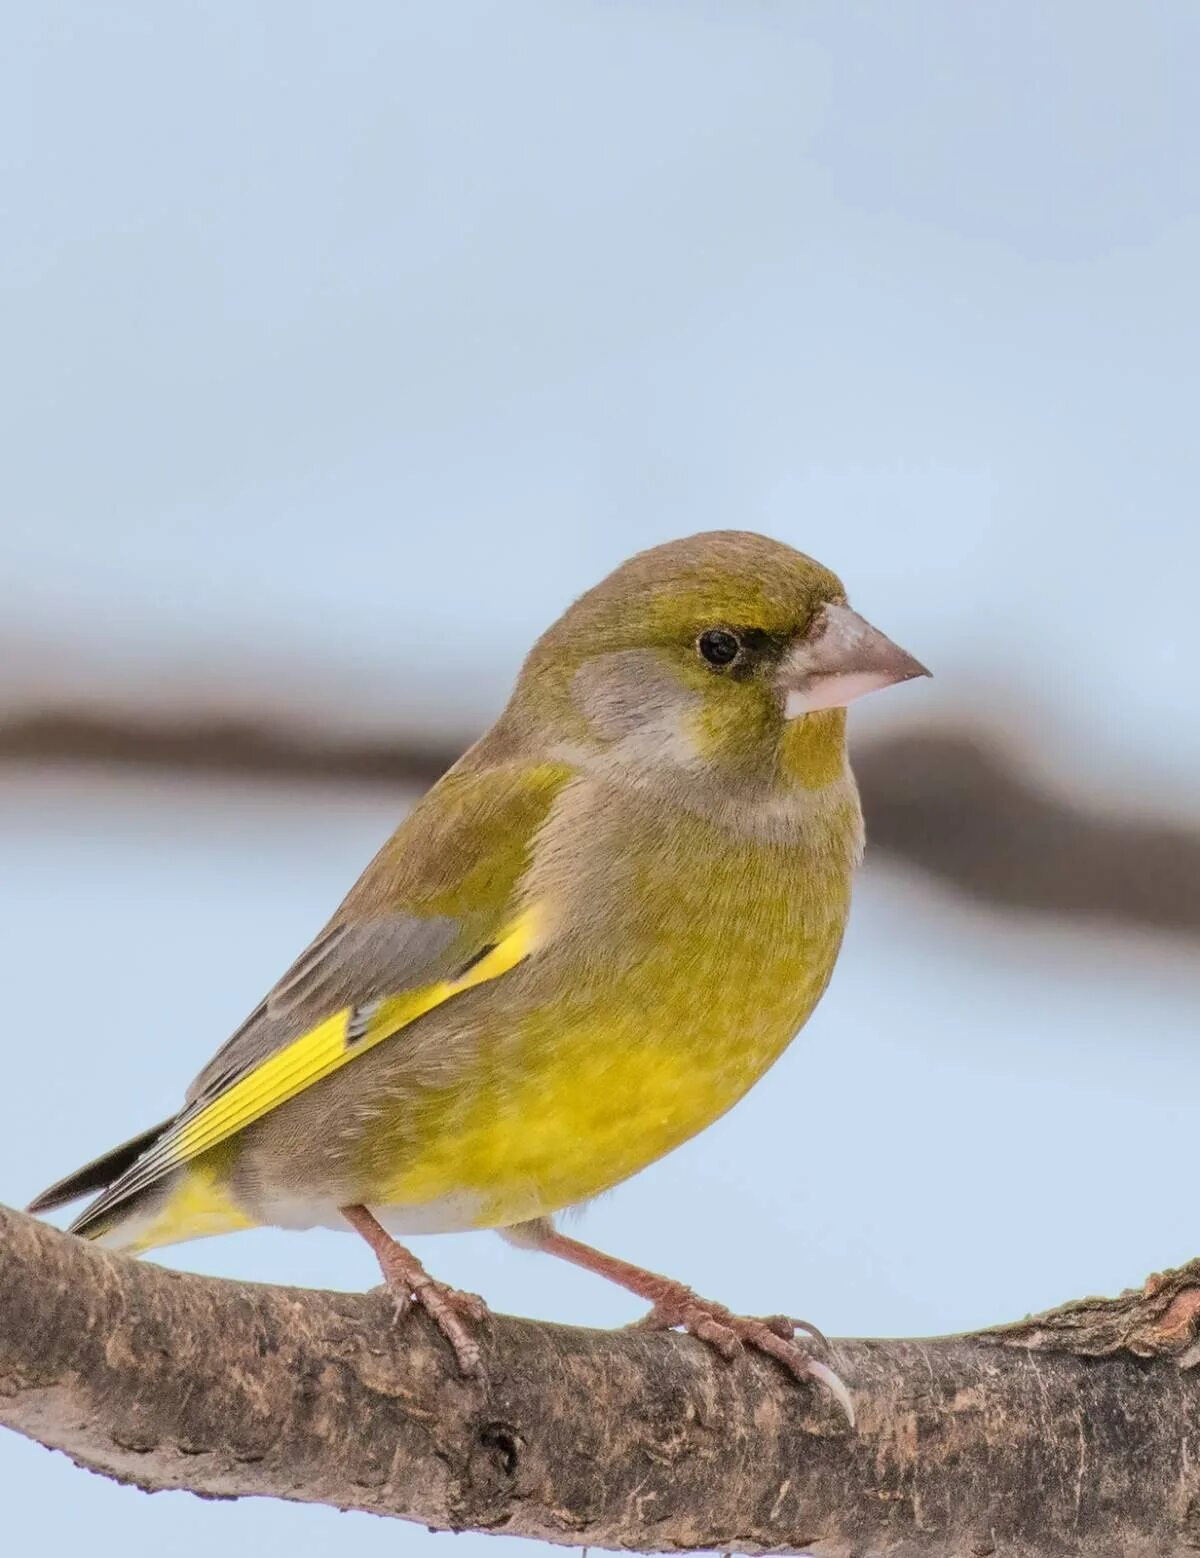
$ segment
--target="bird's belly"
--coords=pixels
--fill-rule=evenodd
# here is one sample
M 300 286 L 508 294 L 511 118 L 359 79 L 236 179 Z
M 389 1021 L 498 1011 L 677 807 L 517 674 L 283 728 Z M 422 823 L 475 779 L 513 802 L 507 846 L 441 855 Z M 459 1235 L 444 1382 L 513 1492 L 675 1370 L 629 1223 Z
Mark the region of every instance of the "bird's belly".
M 483 1095 L 473 1116 L 448 1138 L 430 1139 L 416 1158 L 374 1189 L 380 1205 L 416 1207 L 438 1204 L 460 1215 L 464 1199 L 473 1202 L 473 1226 L 501 1226 L 539 1216 L 591 1197 L 630 1176 L 705 1127 L 735 1102 L 755 1078 L 698 1074 L 669 1057 L 624 1057 L 618 1065 L 598 1063 L 577 1066 L 567 1075 L 548 1074 L 529 1079 L 537 1091 Z
M 722 1042 L 722 1035 L 709 1031 L 704 1049 L 678 1040 L 627 1042 L 607 1024 L 595 1031 L 581 1025 L 551 1046 L 536 1045 L 522 1066 L 503 1065 L 476 1079 L 468 1093 L 451 1090 L 420 1099 L 409 1098 L 396 1111 L 394 1138 L 384 1118 L 370 1135 L 371 1153 L 337 1195 L 320 1194 L 314 1181 L 279 1187 L 256 1202 L 257 1217 L 279 1227 L 346 1227 L 338 1207 L 353 1201 L 369 1205 L 392 1234 L 444 1233 L 513 1225 L 590 1199 L 631 1176 L 706 1127 L 738 1101 L 788 1042 L 798 1022 L 791 1017 L 771 1032 L 756 1024 L 754 1044 Z
M 368 1204 L 396 1232 L 437 1232 L 513 1225 L 587 1200 L 622 1182 L 708 1126 L 735 1104 L 779 1056 L 815 1007 L 834 965 L 846 913 L 843 891 L 809 913 L 797 906 L 792 872 L 746 881 L 731 913 L 727 892 L 714 909 L 701 894 L 665 899 L 636 938 L 610 938 L 604 959 L 588 965 L 568 939 L 497 980 L 465 993 L 247 1128 L 234 1181 L 242 1202 L 262 1222 L 312 1222 L 314 1205 Z
M 405 1123 L 410 1147 L 367 1187 L 372 1203 L 392 1209 L 391 1224 L 399 1230 L 404 1215 L 416 1220 L 405 1231 L 429 1227 L 428 1212 L 437 1206 L 446 1220 L 441 1229 L 502 1226 L 551 1213 L 592 1197 L 625 1180 L 706 1127 L 733 1106 L 777 1058 L 807 1016 L 820 991 L 793 988 L 769 1006 L 750 1004 L 749 1010 L 717 1001 L 707 1019 L 655 1024 L 653 1012 L 632 1007 L 637 1019 L 615 1026 L 609 1014 L 580 1015 L 569 1031 L 525 1032 L 520 1063 L 500 1065 L 477 1079 L 469 1095 L 430 1102 L 428 1119 L 421 1119 L 421 1104 Z

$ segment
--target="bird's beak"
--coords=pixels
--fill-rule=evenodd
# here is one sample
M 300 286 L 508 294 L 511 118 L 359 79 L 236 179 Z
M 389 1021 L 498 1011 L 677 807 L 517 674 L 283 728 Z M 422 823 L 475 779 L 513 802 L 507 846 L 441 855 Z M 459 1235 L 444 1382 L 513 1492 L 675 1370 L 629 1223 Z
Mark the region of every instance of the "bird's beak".
M 932 673 L 924 666 L 847 606 L 827 604 L 820 609 L 808 631 L 789 652 L 780 669 L 779 685 L 784 697 L 784 716 L 789 719 L 808 713 L 846 705 L 869 692 Z

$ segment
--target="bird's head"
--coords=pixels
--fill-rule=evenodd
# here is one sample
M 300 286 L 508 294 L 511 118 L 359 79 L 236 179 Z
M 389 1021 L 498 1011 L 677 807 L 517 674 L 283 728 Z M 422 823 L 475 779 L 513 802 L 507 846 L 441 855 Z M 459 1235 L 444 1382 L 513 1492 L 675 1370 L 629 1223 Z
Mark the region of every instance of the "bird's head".
M 785 786 L 819 787 L 839 777 L 844 768 L 845 706 L 865 693 L 930 673 L 849 607 L 840 579 L 815 560 L 781 543 L 750 532 L 708 532 L 653 548 L 631 558 L 572 605 L 533 647 L 518 684 L 513 708 L 570 742 L 607 751 L 634 771 L 687 771 Z

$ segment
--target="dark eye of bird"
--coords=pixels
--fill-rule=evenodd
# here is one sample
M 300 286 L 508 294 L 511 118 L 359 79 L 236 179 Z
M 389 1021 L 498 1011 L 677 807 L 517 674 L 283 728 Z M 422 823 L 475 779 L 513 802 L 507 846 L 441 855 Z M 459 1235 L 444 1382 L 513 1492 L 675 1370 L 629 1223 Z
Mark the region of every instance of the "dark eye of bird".
M 710 629 L 702 633 L 696 643 L 702 657 L 713 666 L 724 666 L 730 664 L 737 656 L 741 647 L 738 637 L 733 633 L 724 629 Z

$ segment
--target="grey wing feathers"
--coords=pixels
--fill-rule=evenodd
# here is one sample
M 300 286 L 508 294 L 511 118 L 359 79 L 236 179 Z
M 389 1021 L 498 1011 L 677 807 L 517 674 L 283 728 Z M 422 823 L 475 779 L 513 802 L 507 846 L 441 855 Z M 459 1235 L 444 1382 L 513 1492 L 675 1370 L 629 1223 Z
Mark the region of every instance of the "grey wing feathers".
M 82 1232 L 160 1177 L 172 1165 L 169 1150 L 174 1131 L 205 1104 L 272 1054 L 341 1008 L 359 1008 L 379 998 L 430 983 L 456 971 L 463 959 L 461 922 L 447 917 L 421 917 L 396 912 L 353 925 L 335 925 L 322 932 L 191 1084 L 182 1113 L 44 1192 L 35 1204 L 42 1208 L 106 1185 L 104 1192 L 71 1227 Z
M 191 1084 L 186 1096 L 188 1107 L 216 1095 L 279 1048 L 297 1038 L 332 1013 L 426 984 L 455 971 L 451 950 L 462 934 L 462 922 L 445 916 L 424 917 L 395 913 L 351 925 L 338 924 L 328 927 L 309 946 Z

